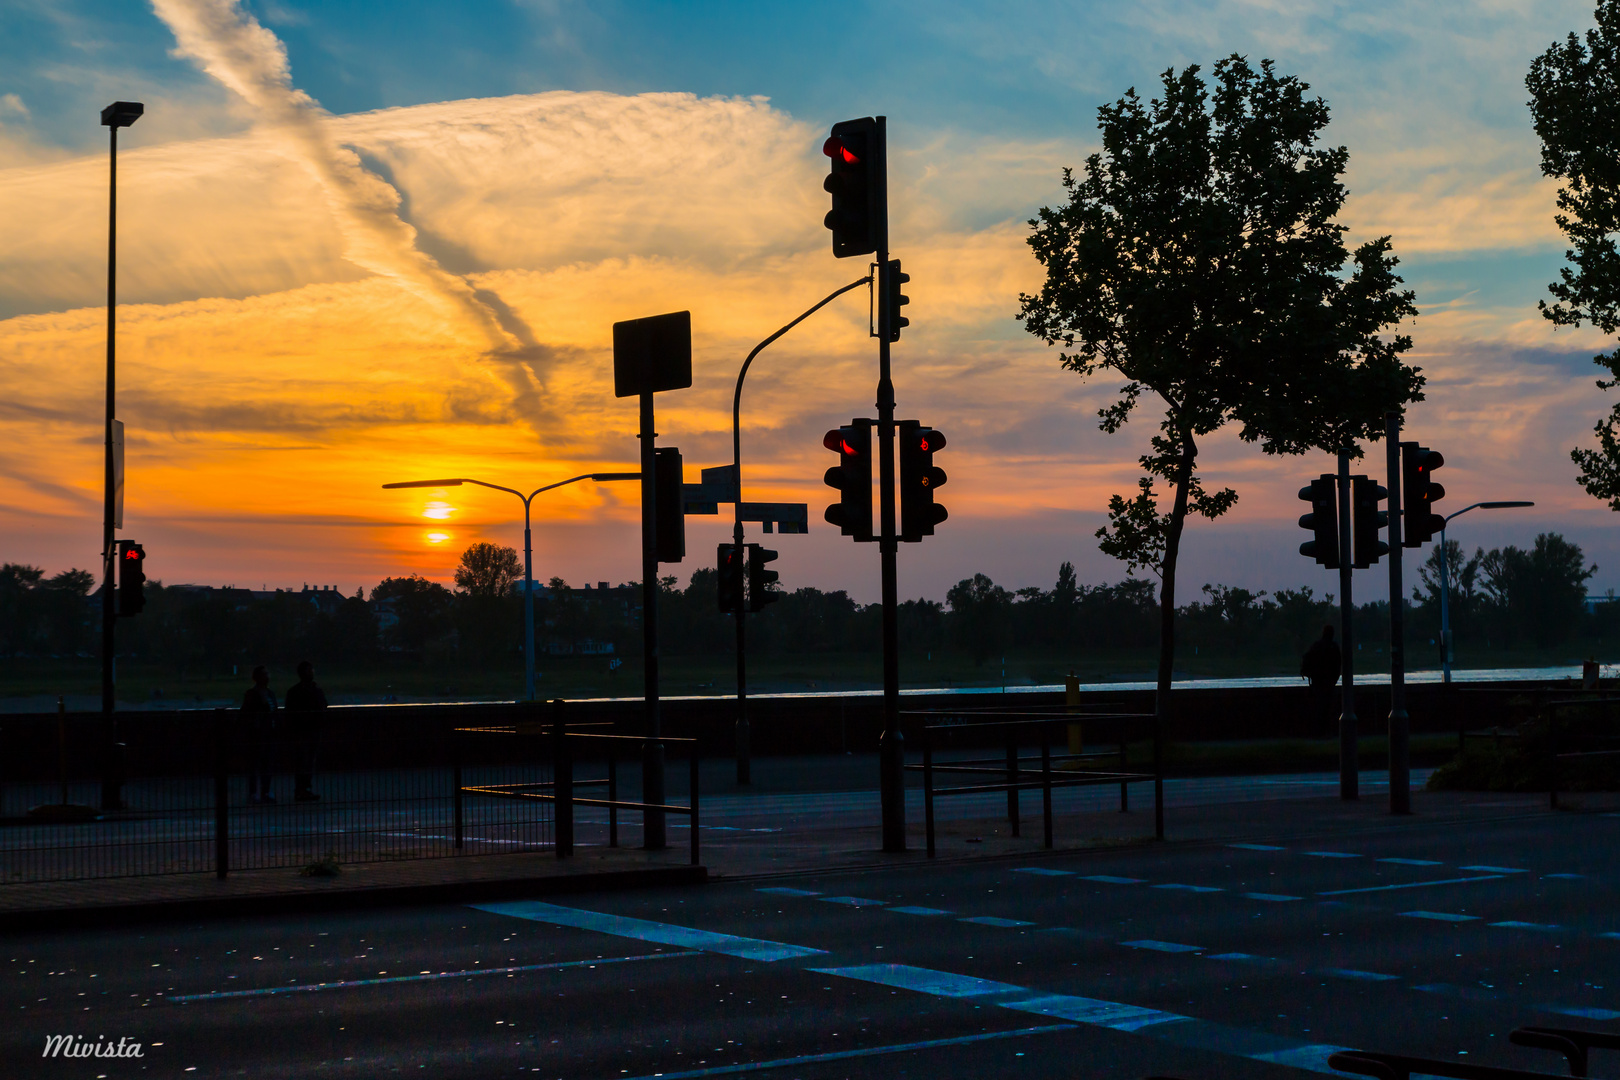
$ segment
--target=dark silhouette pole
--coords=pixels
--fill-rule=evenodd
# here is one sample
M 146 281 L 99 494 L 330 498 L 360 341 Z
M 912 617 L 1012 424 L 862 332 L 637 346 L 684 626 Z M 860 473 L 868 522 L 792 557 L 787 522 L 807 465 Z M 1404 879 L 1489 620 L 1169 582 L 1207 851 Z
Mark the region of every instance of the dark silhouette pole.
M 1342 448 L 1338 453 L 1338 487 L 1339 564 L 1341 599 L 1341 636 L 1343 655 L 1342 710 L 1340 720 L 1340 797 L 1344 800 L 1358 800 L 1358 743 L 1354 691 L 1354 657 L 1352 577 L 1353 573 L 1353 532 L 1351 522 L 1351 482 L 1349 472 L 1350 451 Z
M 109 128 L 110 140 L 105 417 L 104 426 L 104 487 L 102 625 L 102 679 L 103 755 L 101 806 L 103 810 L 121 809 L 122 764 L 119 760 L 115 711 L 115 624 L 114 567 L 115 493 L 116 483 L 114 455 L 115 391 L 115 351 L 117 178 L 116 171 L 117 130 L 131 125 L 145 112 L 143 103 L 117 101 L 101 110 L 101 124 Z
M 741 558 L 744 542 L 740 455 L 740 408 L 743 383 L 752 363 L 762 350 L 837 297 L 861 285 L 872 282 L 872 276 L 868 275 L 836 290 L 755 346 L 741 366 L 734 391 L 733 418 L 734 478 L 736 485 L 735 496 L 734 542 Z M 737 782 L 742 785 L 751 783 L 750 736 L 746 694 L 745 621 L 747 602 L 741 598 L 736 614 L 737 694 L 737 715 L 735 723 L 735 743 Z
M 661 738 L 659 686 L 657 598 L 658 594 L 658 560 L 656 518 L 656 480 L 654 392 L 644 388 L 640 394 L 640 443 L 642 518 L 645 719 L 646 732 L 643 750 L 642 787 L 644 804 L 662 806 L 665 801 L 664 753 Z M 666 847 L 665 815 L 663 810 L 644 810 L 644 847 L 649 850 L 660 850 Z
M 1405 694 L 1403 556 L 1404 518 L 1404 494 L 1401 488 L 1402 474 L 1400 441 L 1401 415 L 1395 412 L 1386 413 L 1386 451 L 1388 496 L 1390 625 L 1391 707 L 1388 724 L 1389 811 L 1395 814 L 1410 814 L 1409 721 Z

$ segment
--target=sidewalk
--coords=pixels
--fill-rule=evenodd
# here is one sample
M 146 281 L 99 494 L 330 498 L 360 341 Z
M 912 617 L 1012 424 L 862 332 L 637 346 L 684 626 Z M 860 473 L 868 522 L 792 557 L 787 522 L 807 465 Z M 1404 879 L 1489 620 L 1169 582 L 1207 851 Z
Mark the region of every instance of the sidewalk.
M 927 864 L 920 790 L 907 791 L 907 852 L 882 852 L 878 792 L 859 783 L 875 776 L 875 761 L 766 758 L 755 763 L 753 784 L 746 788 L 714 778 L 723 793 L 703 797 L 700 866 L 690 866 L 685 820 L 671 815 L 666 850 L 643 851 L 637 815 L 625 813 L 620 820 L 620 847 L 608 848 L 605 812 L 580 806 L 574 857 L 558 860 L 550 851 L 352 864 L 333 877 L 305 877 L 290 869 L 236 872 L 221 882 L 208 873 L 0 885 L 0 931 L 119 925 L 133 921 L 297 914 L 320 910 L 406 904 L 455 903 L 559 893 L 696 884 L 703 881 Z M 1197 843 L 1290 839 L 1355 832 L 1422 829 L 1507 817 L 1550 814 L 1545 795 L 1413 791 L 1413 816 L 1390 816 L 1381 777 L 1364 771 L 1359 802 L 1339 801 L 1335 777 L 1323 774 L 1166 780 L 1166 842 Z M 1021 837 L 1011 835 L 1004 794 L 960 796 L 936 802 L 937 860 L 1043 857 L 1040 798 L 1036 790 L 1021 796 Z M 1054 849 L 1065 853 L 1153 843 L 1152 783 L 1132 785 L 1130 813 L 1118 811 L 1118 786 L 1065 789 L 1054 801 Z M 1585 796 L 1588 808 L 1620 809 L 1620 796 Z

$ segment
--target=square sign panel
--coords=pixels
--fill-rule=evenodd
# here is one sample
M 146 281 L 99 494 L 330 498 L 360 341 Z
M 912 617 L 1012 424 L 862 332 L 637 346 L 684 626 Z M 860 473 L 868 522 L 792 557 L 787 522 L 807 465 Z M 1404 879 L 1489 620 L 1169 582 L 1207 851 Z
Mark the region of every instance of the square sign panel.
M 648 393 L 685 388 L 692 386 L 691 319 L 689 310 L 615 323 L 613 327 L 615 395 L 622 398 Z

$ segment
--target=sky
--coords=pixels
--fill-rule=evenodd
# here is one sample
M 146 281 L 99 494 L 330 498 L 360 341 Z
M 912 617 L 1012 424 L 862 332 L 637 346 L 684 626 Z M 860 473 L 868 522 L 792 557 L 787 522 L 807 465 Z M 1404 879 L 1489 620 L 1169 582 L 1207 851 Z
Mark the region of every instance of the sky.
M 636 405 L 612 396 L 611 324 L 688 308 L 694 331 L 694 386 L 658 396 L 659 443 L 682 448 L 688 478 L 730 460 L 730 408 L 737 369 L 752 346 L 867 267 L 831 256 L 820 146 L 831 123 L 865 114 L 889 117 L 892 250 L 910 275 L 910 324 L 893 353 L 898 412 L 944 431 L 947 523 L 900 554 L 901 595 L 934 599 L 978 571 L 1007 587 L 1050 586 L 1065 559 L 1092 584 L 1125 576 L 1093 539 L 1112 492 L 1129 493 L 1156 420 L 1150 410 L 1112 436 L 1095 421 L 1121 380 L 1073 375 L 1013 317 L 1044 273 L 1025 243 L 1035 210 L 1062 201 L 1061 172 L 1097 149 L 1096 110 L 1133 87 L 1150 97 L 1164 71 L 1240 53 L 1302 78 L 1333 110 L 1325 141 L 1350 149 L 1344 222 L 1350 244 L 1388 234 L 1421 314 L 1408 327 L 1428 397 L 1408 411 L 1407 435 L 1444 452 L 1445 513 L 1481 500 L 1534 499 L 1533 510 L 1475 511 L 1451 527 L 1466 548 L 1530 544 L 1540 531 L 1561 531 L 1597 562 L 1594 591 L 1620 587 L 1620 549 L 1609 510 L 1578 488 L 1569 455 L 1609 407 L 1590 357 L 1614 345 L 1589 329 L 1552 329 L 1535 308 L 1565 258 L 1523 88 L 1530 61 L 1558 38 L 1592 25 L 1591 0 L 1436 2 L 851 3 L 395 2 L 0 0 L 0 561 L 94 568 L 100 547 L 106 313 L 108 142 L 98 111 L 111 100 L 143 101 L 147 114 L 118 138 L 118 414 L 127 427 L 126 536 L 146 545 L 149 574 L 168 583 L 357 589 L 408 572 L 450 583 L 460 552 L 480 539 L 522 548 L 522 506 L 514 496 L 473 487 L 383 491 L 386 482 L 465 476 L 527 491 L 574 475 L 636 466 Z M 824 430 L 874 412 L 876 364 L 864 290 L 854 290 L 760 354 L 742 400 L 745 497 L 810 504 L 811 532 L 772 539 L 783 581 L 878 599 L 878 553 L 824 525 Z M 1226 432 L 1203 441 L 1202 477 L 1240 492 L 1228 517 L 1189 527 L 1179 577 L 1184 600 L 1203 583 L 1337 592 L 1337 576 L 1298 555 L 1299 485 L 1333 466 L 1326 454 L 1271 459 Z M 636 486 L 585 481 L 537 497 L 533 510 L 535 576 L 584 583 L 640 576 Z M 682 583 L 731 532 L 724 517 L 689 517 Z M 1357 576 L 1357 599 L 1388 595 L 1383 568 Z

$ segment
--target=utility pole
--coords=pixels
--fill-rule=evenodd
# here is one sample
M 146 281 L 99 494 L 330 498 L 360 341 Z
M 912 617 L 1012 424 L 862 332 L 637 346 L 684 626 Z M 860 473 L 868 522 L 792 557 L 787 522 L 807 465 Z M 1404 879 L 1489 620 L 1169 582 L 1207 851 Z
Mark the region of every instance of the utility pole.
M 1411 813 L 1408 745 L 1409 737 L 1409 715 L 1406 709 L 1404 647 L 1403 537 L 1404 533 L 1401 448 L 1400 444 L 1401 414 L 1389 411 L 1386 415 L 1386 452 L 1388 496 L 1390 625 L 1391 703 L 1388 726 L 1389 810 L 1396 815 Z
M 1341 597 L 1341 636 L 1343 655 L 1343 682 L 1340 724 L 1340 796 L 1342 800 L 1358 800 L 1358 746 L 1354 688 L 1354 657 L 1352 577 L 1353 573 L 1353 541 L 1351 509 L 1350 449 L 1338 450 L 1337 461 L 1337 479 L 1340 587 Z
M 644 686 L 645 740 L 643 745 L 642 778 L 643 802 L 651 807 L 665 804 L 665 764 L 661 734 L 657 606 L 658 590 L 657 525 L 657 495 L 653 391 L 648 386 L 639 395 L 640 423 L 639 427 L 642 510 L 642 554 L 644 649 Z M 666 822 L 663 810 L 644 810 L 644 847 L 650 851 L 666 848 Z

